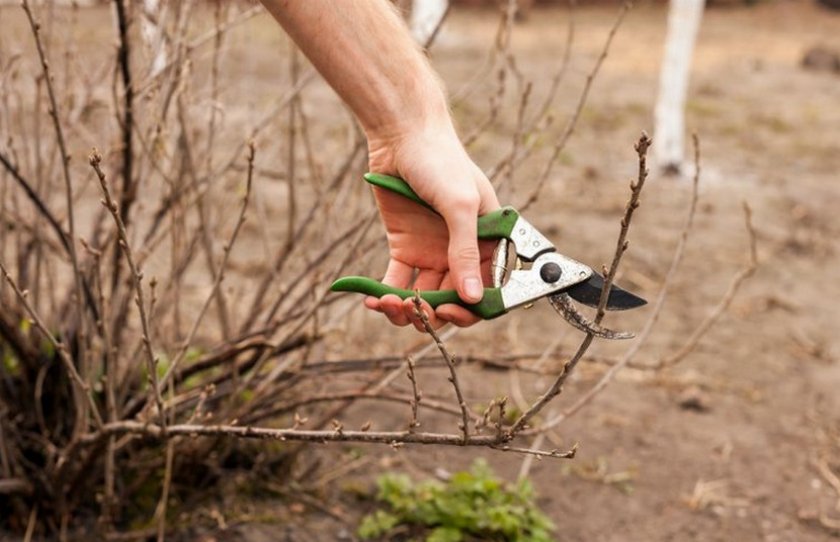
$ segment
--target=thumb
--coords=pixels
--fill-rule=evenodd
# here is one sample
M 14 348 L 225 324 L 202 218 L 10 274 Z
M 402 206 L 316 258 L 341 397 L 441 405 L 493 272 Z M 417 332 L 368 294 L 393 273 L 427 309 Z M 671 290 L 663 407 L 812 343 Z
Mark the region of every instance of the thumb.
M 460 298 L 467 303 L 476 303 L 480 301 L 483 295 L 483 287 L 480 266 L 480 255 L 477 237 L 477 220 L 479 203 L 477 197 L 475 201 L 469 200 L 448 207 L 443 214 L 449 233 L 448 261 L 451 275 Z

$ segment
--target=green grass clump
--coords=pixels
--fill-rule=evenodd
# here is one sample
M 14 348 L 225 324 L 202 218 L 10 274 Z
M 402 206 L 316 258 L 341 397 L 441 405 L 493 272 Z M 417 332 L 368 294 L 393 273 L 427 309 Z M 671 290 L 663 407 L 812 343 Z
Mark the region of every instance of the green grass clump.
M 362 519 L 358 532 L 359 537 L 365 540 L 424 540 L 428 542 L 465 542 L 476 540 L 507 542 L 551 542 L 554 525 L 537 507 L 531 485 L 526 479 L 515 485 L 506 484 L 495 477 L 484 461 L 478 459 L 469 471 L 457 472 L 446 484 L 433 480 L 414 484 L 406 475 L 384 474 L 377 479 L 378 493 L 376 498 L 381 507 Z

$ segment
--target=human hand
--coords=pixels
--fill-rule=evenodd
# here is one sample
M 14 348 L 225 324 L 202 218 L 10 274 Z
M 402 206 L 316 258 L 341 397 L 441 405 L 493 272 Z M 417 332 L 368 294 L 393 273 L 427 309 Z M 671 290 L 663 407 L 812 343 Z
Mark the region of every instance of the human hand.
M 468 303 L 480 302 L 484 284 L 490 282 L 490 263 L 495 241 L 477 241 L 477 217 L 497 209 L 499 205 L 495 192 L 487 178 L 468 156 L 450 123 L 444 122 L 437 126 L 410 130 L 404 134 L 390 134 L 386 137 L 369 136 L 369 171 L 402 177 L 420 197 L 438 211 L 439 215 L 420 205 L 392 192 L 378 188 L 373 189 L 386 232 L 390 254 L 390 259 L 382 282 L 393 287 L 423 290 L 456 289 L 461 299 Z M 393 324 L 403 326 L 412 323 L 419 331 L 424 329 L 421 320 L 414 314 L 413 299 L 402 300 L 395 295 L 386 295 L 381 298 L 367 297 L 364 304 L 370 309 L 384 313 Z M 475 323 L 480 319 L 462 307 L 454 304 L 441 305 L 434 311 L 423 301 L 425 311 L 433 327 L 437 328 L 448 322 L 464 327 Z

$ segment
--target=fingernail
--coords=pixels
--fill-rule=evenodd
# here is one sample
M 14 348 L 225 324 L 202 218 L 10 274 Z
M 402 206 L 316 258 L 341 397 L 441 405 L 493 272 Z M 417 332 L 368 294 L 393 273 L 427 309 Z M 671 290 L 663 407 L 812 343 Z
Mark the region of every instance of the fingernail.
M 468 297 L 470 301 L 476 302 L 480 301 L 483 296 L 483 289 L 482 284 L 480 280 L 476 278 L 464 278 L 463 285 L 466 296 Z

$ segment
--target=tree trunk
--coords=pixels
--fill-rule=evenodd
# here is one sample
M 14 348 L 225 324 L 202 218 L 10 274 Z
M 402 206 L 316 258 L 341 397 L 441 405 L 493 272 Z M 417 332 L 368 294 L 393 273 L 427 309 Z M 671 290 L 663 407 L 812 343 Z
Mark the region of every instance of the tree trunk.
M 704 6 L 704 0 L 671 0 L 669 11 L 667 36 L 663 61 L 661 67 L 659 93 L 655 109 L 655 125 L 653 143 L 655 160 L 661 170 L 673 173 L 680 173 L 684 164 L 685 124 L 685 106 L 693 52 Z
M 414 0 L 412 6 L 410 20 L 409 24 L 414 37 L 420 44 L 425 43 L 432 34 L 446 11 L 448 4 L 448 0 Z
M 160 0 L 143 0 L 142 4 L 141 33 L 147 48 L 153 57 L 150 69 L 149 76 L 156 76 L 166 67 L 168 60 L 168 55 L 166 39 L 164 31 L 164 21 L 166 13 L 166 7 L 161 5 Z

